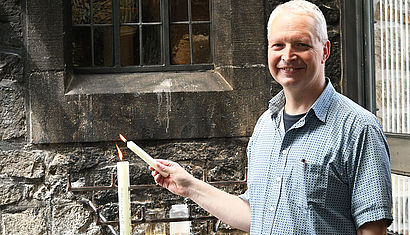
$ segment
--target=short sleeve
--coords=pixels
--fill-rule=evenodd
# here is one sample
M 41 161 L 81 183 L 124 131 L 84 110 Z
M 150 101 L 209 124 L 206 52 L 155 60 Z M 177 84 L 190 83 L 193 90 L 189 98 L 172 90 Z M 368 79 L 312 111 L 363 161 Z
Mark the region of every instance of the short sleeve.
M 349 162 L 348 166 L 350 186 L 352 192 L 351 205 L 352 215 L 357 228 L 368 222 L 384 219 L 392 220 L 392 216 L 391 212 L 392 206 L 392 190 L 390 164 L 390 157 L 387 142 L 380 126 L 369 125 L 364 127 L 352 142 Z
M 239 194 L 239 198 L 240 198 L 248 202 L 249 202 L 249 192 L 248 191 L 250 190 L 246 190 L 245 193 L 244 193 L 240 195 Z

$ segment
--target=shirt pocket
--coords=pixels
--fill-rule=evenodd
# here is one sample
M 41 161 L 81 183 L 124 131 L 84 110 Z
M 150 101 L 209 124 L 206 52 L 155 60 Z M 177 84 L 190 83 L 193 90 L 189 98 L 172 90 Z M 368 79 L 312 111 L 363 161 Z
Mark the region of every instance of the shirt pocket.
M 305 190 L 307 202 L 308 205 L 313 203 L 318 204 L 324 204 L 325 202 L 328 183 L 328 171 L 326 166 L 315 164 L 304 163 L 303 170 L 303 174 L 305 186 Z

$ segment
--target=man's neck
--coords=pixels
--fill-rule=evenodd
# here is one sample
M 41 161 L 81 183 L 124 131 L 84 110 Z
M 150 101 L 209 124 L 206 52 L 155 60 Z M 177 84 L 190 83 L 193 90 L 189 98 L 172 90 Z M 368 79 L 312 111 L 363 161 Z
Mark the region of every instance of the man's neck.
M 294 115 L 300 114 L 308 112 L 311 107 L 319 97 L 322 93 L 326 86 L 326 79 L 320 84 L 315 86 L 309 89 L 299 90 L 295 90 L 284 88 L 284 92 L 286 101 L 285 106 L 285 110 L 287 114 Z

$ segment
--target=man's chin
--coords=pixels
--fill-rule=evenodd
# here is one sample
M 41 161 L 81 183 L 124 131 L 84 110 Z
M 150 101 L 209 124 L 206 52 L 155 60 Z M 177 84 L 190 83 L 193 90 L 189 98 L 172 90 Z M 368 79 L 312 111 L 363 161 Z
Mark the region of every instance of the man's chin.
M 277 76 L 279 77 L 275 78 L 276 81 L 283 86 L 293 86 L 300 82 L 303 79 L 299 77 L 289 76 Z

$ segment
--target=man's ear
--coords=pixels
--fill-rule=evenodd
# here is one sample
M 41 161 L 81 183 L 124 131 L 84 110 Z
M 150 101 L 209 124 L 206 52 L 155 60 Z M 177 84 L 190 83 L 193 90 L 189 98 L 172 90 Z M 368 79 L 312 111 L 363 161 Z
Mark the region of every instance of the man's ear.
M 330 41 L 326 41 L 326 42 L 323 47 L 323 53 L 322 64 L 324 64 L 326 62 L 330 55 L 330 49 L 331 45 Z

